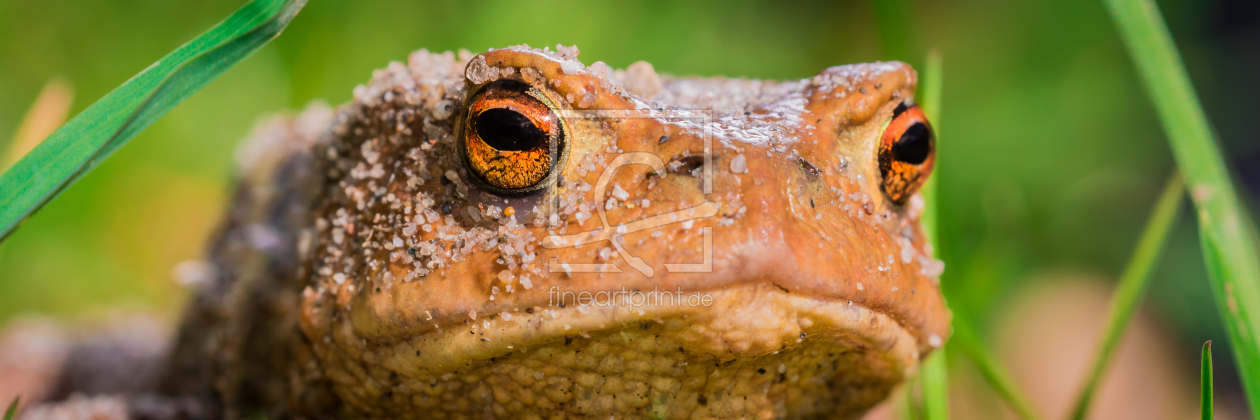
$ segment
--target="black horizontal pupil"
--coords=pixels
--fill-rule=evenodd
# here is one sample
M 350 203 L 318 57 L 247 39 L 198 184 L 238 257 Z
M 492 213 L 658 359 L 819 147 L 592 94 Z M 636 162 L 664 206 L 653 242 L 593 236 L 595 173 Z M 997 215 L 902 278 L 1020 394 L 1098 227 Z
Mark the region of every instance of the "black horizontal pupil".
M 525 116 L 518 112 L 504 108 L 494 108 L 480 112 L 474 122 L 474 129 L 479 137 L 488 145 L 498 150 L 505 151 L 523 151 L 536 149 L 547 142 L 546 133 Z
M 926 125 L 920 122 L 916 122 L 908 128 L 907 128 L 898 141 L 892 145 L 892 150 L 895 160 L 916 165 L 925 162 L 931 152 L 931 134 Z

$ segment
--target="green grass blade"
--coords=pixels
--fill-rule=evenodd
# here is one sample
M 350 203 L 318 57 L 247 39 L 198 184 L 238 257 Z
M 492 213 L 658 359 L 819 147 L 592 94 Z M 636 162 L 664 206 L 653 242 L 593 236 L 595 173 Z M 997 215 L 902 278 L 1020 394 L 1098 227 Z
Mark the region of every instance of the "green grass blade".
M 1120 282 L 1112 299 L 1107 326 L 1097 355 L 1070 418 L 1079 420 L 1084 418 L 1090 404 L 1097 385 L 1110 360 L 1115 348 L 1144 295 L 1148 287 L 1152 272 L 1161 255 L 1169 233 L 1179 217 L 1184 186 L 1179 175 L 1174 174 L 1168 181 L 1159 200 L 1149 219 L 1136 248 L 1123 273 Z
M 125 143 L 218 76 L 275 38 L 301 9 L 307 0 L 252 0 L 213 28 L 175 50 L 93 104 L 53 133 L 0 177 L 0 241 L 9 236 L 20 223 L 108 157 Z
M 907 381 L 900 394 L 892 397 L 900 401 L 896 415 L 897 420 L 915 420 L 919 418 L 916 402 L 916 392 L 919 382 L 919 378 L 917 377 L 910 381 Z
M 943 78 L 942 73 L 942 57 L 938 50 L 933 50 L 928 53 L 927 64 L 923 70 L 923 74 L 919 88 L 919 102 L 927 117 L 932 127 L 936 142 L 938 157 L 938 161 L 936 173 L 928 179 L 920 193 L 924 201 L 926 210 L 922 214 L 923 227 L 929 238 L 934 240 L 938 237 L 937 218 L 937 180 L 939 176 L 939 157 L 941 126 L 941 95 Z M 939 250 L 941 244 L 934 244 L 935 248 Z
M 928 52 L 926 62 L 921 79 L 921 89 L 919 101 L 932 126 L 938 142 L 941 128 L 941 107 L 943 84 L 943 59 L 940 50 L 933 49 Z
M 1211 351 L 1211 339 L 1204 344 L 1202 349 L 1201 364 L 1201 420 L 1211 420 L 1213 417 L 1213 371 Z
M 949 416 L 948 395 L 948 381 L 946 347 L 942 347 L 934 352 L 922 363 L 920 376 L 922 393 L 923 419 L 928 420 L 947 420 Z
M 6 410 L 3 419 L 6 420 L 12 420 L 15 418 L 16 412 L 20 402 L 20 395 L 19 397 L 15 397 Z
M 1007 372 L 998 364 L 996 356 L 983 344 L 966 317 L 960 312 L 956 312 L 953 320 L 954 332 L 951 338 L 952 347 L 961 348 L 964 353 L 974 361 L 985 379 L 1023 420 L 1036 420 L 1040 419 L 1028 401 L 1014 385 Z
M 923 418 L 927 420 L 948 420 L 948 378 L 946 361 L 946 347 L 939 348 L 922 363 L 920 374 Z M 943 82 L 942 57 L 940 51 L 934 50 L 928 54 L 921 87 L 921 104 L 933 128 L 939 151 L 941 128 L 941 96 Z M 926 210 L 923 214 L 924 229 L 935 242 L 938 254 L 942 244 L 939 241 L 937 211 L 937 177 L 931 177 L 922 192 Z
M 1248 403 L 1255 418 L 1260 418 L 1260 290 L 1260 256 L 1252 229 L 1234 188 L 1212 131 L 1161 14 L 1153 0 L 1104 0 L 1107 5 L 1163 124 L 1181 173 L 1196 207 L 1204 256 L 1217 306 L 1225 325 Z

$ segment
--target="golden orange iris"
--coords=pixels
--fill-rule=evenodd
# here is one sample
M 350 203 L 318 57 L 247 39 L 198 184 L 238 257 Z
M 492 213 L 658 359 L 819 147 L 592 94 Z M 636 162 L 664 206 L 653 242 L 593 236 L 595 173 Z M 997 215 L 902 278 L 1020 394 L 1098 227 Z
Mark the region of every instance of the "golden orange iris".
M 500 192 L 522 193 L 536 190 L 544 186 L 559 162 L 564 140 L 562 124 L 545 97 L 524 83 L 508 80 L 502 80 L 486 86 L 470 102 L 464 128 L 464 156 L 472 172 L 482 181 Z
M 878 153 L 879 168 L 882 178 L 882 188 L 890 199 L 897 204 L 904 204 L 927 180 L 934 166 L 935 154 L 935 139 L 931 126 L 923 112 L 917 105 L 902 103 L 894 110 L 892 119 L 882 132 Z

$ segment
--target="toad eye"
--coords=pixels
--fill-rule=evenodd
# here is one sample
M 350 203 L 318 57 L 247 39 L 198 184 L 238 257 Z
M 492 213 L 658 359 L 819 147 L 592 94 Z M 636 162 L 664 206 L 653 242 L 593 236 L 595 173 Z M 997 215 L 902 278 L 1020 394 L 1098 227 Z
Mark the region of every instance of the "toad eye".
M 934 166 L 935 137 L 931 127 L 920 107 L 909 102 L 903 102 L 894 110 L 892 119 L 886 126 L 881 135 L 878 156 L 879 167 L 882 179 L 882 187 L 887 196 L 896 204 L 904 204 L 926 181 Z
M 505 194 L 523 194 L 539 190 L 549 185 L 554 179 L 565 152 L 564 126 L 546 97 L 527 84 L 510 80 L 501 80 L 485 86 L 471 99 L 463 133 L 462 151 L 466 163 L 479 181 L 494 192 Z

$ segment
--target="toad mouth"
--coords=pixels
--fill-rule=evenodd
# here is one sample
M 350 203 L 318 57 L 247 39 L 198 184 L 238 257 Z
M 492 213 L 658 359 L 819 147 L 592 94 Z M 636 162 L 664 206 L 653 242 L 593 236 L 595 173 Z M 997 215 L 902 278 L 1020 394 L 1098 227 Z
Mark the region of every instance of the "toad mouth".
M 870 351 L 894 363 L 900 374 L 911 375 L 921 354 L 916 339 L 903 325 L 887 314 L 851 301 L 813 297 L 789 292 L 768 281 L 742 283 L 718 290 L 682 292 L 707 298 L 707 305 L 650 304 L 632 305 L 623 299 L 606 304 L 519 307 L 495 314 L 471 315 L 464 320 L 434 320 L 448 326 L 431 330 L 388 346 L 386 363 L 401 369 L 422 368 L 434 373 L 453 372 L 477 364 L 557 345 L 566 346 L 575 339 L 584 339 L 634 330 L 648 330 L 671 337 L 681 352 L 694 358 L 755 360 L 764 356 L 797 350 L 811 342 Z

